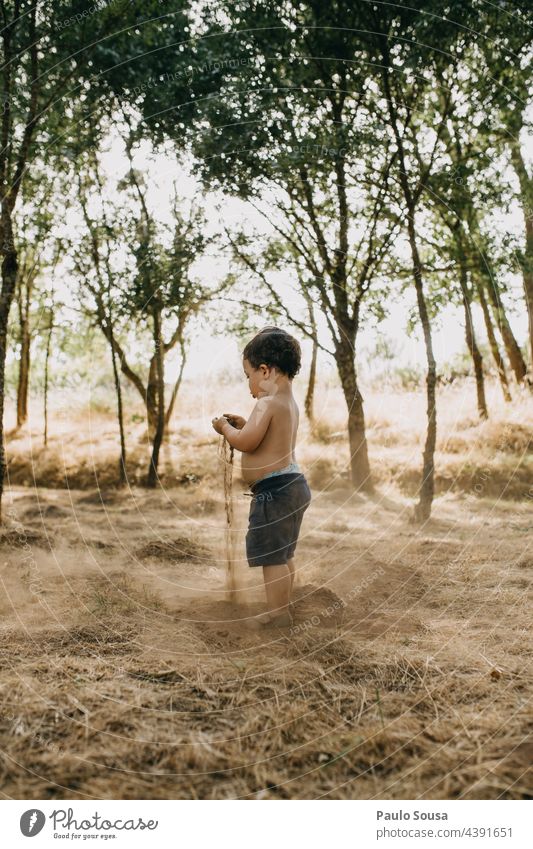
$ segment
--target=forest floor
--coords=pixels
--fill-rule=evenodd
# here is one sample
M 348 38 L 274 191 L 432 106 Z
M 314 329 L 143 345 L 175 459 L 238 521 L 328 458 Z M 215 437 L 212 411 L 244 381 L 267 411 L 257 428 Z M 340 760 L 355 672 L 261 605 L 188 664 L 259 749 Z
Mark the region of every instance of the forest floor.
M 306 514 L 298 547 L 294 627 L 257 633 L 248 630 L 246 620 L 264 607 L 260 571 L 247 568 L 243 549 L 249 503 L 237 470 L 234 483 L 238 590 L 235 602 L 226 599 L 223 533 L 225 519 L 217 436 L 204 424 L 217 410 L 203 410 L 175 429 L 162 463 L 164 486 L 150 491 L 136 484 L 119 490 L 108 483 L 117 465 L 113 417 L 100 414 L 54 422 L 48 447 L 43 450 L 36 421 L 9 439 L 10 481 L 3 500 L 4 522 L 0 538 L 0 795 L 14 799 L 202 798 L 521 799 L 533 797 L 533 633 L 531 629 L 533 508 L 531 490 L 513 490 L 515 477 L 531 483 L 529 399 L 480 425 L 447 393 L 437 460 L 441 483 L 431 519 L 422 526 L 413 525 L 409 477 L 420 466 L 421 430 L 408 422 L 409 400 L 398 395 L 393 418 L 369 401 L 369 445 L 378 486 L 374 496 L 353 494 L 346 482 L 341 408 L 311 434 L 303 423 L 299 458 L 312 485 L 313 502 Z M 132 423 L 128 436 L 135 464 L 147 449 L 133 448 L 136 432 Z M 62 486 L 44 486 L 45 472 L 64 480 Z M 82 481 L 74 473 L 84 461 L 88 477 Z M 190 390 L 191 411 L 198 400 Z

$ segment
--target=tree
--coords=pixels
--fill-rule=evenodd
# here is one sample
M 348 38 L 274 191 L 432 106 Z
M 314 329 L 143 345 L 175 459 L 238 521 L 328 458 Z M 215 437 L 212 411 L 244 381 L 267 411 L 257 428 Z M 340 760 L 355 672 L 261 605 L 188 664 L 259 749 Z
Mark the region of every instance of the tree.
M 456 221 L 451 227 L 452 235 L 455 241 L 457 258 L 459 269 L 459 282 L 465 319 L 465 330 L 466 344 L 473 363 L 476 388 L 478 414 L 481 420 L 488 418 L 483 369 L 483 358 L 476 337 L 476 333 L 472 313 L 472 306 L 473 294 L 468 281 L 469 276 L 467 262 L 468 254 L 465 244 L 467 237 L 461 221 Z
M 171 246 L 167 248 L 161 244 L 156 220 L 148 205 L 145 179 L 133 166 L 130 140 L 127 147 L 130 166 L 127 176 L 121 185 L 137 199 L 139 211 L 134 223 L 135 229 L 132 251 L 136 265 L 136 273 L 129 288 L 127 300 L 121 304 L 125 315 L 139 316 L 151 323 L 153 346 L 146 396 L 152 440 L 152 455 L 147 480 L 148 486 L 156 486 L 159 452 L 164 436 L 166 425 L 170 418 L 183 372 L 185 353 L 185 327 L 190 318 L 214 296 L 214 287 L 202 285 L 191 273 L 192 266 L 210 242 L 205 233 L 205 217 L 194 200 L 186 215 L 179 208 L 177 189 L 175 185 L 173 217 L 174 222 Z M 165 411 L 165 391 L 164 370 L 165 356 L 179 342 L 182 355 L 182 364 L 167 413 Z M 177 325 L 168 343 L 163 340 L 163 326 L 165 312 L 177 316 Z
M 524 151 L 526 147 L 525 140 L 532 129 L 530 118 L 531 94 L 532 44 L 529 10 L 517 4 L 511 13 L 495 4 L 491 6 L 485 18 L 483 30 L 490 37 L 479 40 L 484 64 L 478 79 L 478 98 L 482 101 L 485 111 L 491 110 L 493 119 L 491 131 L 508 155 L 510 164 L 516 175 L 518 190 L 516 194 L 521 210 L 524 224 L 522 248 L 516 252 L 519 267 L 521 271 L 528 318 L 530 361 L 533 369 L 533 175 L 528 167 Z
M 5 368 L 9 313 L 15 292 L 19 262 L 17 247 L 17 211 L 23 179 L 39 157 L 42 150 L 59 151 L 64 145 L 63 133 L 67 130 L 72 114 L 71 97 L 84 103 L 93 123 L 100 107 L 108 108 L 110 85 L 123 88 L 145 79 L 144 67 L 137 61 L 151 45 L 156 31 L 170 40 L 180 31 L 182 36 L 188 23 L 182 2 L 169 3 L 171 14 L 162 27 L 154 21 L 161 16 L 157 0 L 115 0 L 90 13 L 82 1 L 48 3 L 38 0 L 2 0 L 0 7 L 2 25 L 0 37 L 2 88 L 0 163 L 0 249 L 1 257 L 0 326 L 0 509 L 6 465 L 3 428 Z M 132 25 L 146 24 L 132 30 Z
M 387 110 L 387 119 L 395 141 L 397 152 L 397 174 L 403 195 L 406 212 L 406 226 L 412 262 L 412 270 L 427 359 L 426 395 L 427 401 L 427 427 L 423 458 L 422 480 L 419 492 L 419 501 L 415 508 L 415 518 L 423 522 L 430 516 L 434 493 L 434 459 L 437 431 L 436 390 L 437 376 L 429 312 L 424 289 L 424 274 L 420 251 L 416 215 L 432 172 L 449 112 L 449 95 L 444 91 L 444 98 L 432 104 L 428 96 L 430 87 L 434 87 L 436 81 L 435 66 L 444 61 L 453 68 L 454 60 L 450 54 L 433 53 L 431 43 L 438 34 L 423 23 L 421 28 L 418 10 L 410 8 L 399 11 L 399 19 L 387 11 L 376 11 L 375 22 L 376 40 L 380 58 L 380 83 Z M 432 121 L 433 137 L 425 157 L 421 150 L 420 139 L 422 128 L 427 126 L 428 118 Z M 401 39 L 396 38 L 401 31 Z
M 473 258 L 475 265 L 474 273 L 487 296 L 491 308 L 494 321 L 501 335 L 509 362 L 516 381 L 519 385 L 523 384 L 527 371 L 527 367 L 522 352 L 511 327 L 502 297 L 501 287 L 497 265 L 494 261 L 495 249 L 494 238 L 482 231 L 476 210 L 472 209 L 470 215 L 469 228 L 470 236 L 476 246 L 476 252 Z
M 461 187 L 449 178 L 449 168 L 438 173 L 434 173 L 428 185 L 430 202 L 434 209 L 437 220 L 433 224 L 433 232 L 432 247 L 439 256 L 445 255 L 449 258 L 451 266 L 458 279 L 459 299 L 464 311 L 465 325 L 465 338 L 467 349 L 472 359 L 476 386 L 478 414 L 482 420 L 488 417 L 483 368 L 483 358 L 477 341 L 471 306 L 476 289 L 469 284 L 470 271 L 469 267 L 470 253 L 468 247 L 469 235 L 464 222 L 465 215 Z M 456 287 L 452 284 L 446 296 L 449 301 L 453 301 L 453 292 Z M 444 289 L 441 282 L 439 288 L 444 295 Z M 441 221 L 445 230 L 438 226 Z
M 181 209 L 175 187 L 172 227 L 162 225 L 148 204 L 146 175 L 134 168 L 132 135 L 126 132 L 126 149 L 129 165 L 125 176 L 119 180 L 112 201 L 106 191 L 98 151 L 91 147 L 85 154 L 85 165 L 78 173 L 78 198 L 88 239 L 80 238 L 72 252 L 82 291 L 91 297 L 85 308 L 100 328 L 109 343 L 113 365 L 121 441 L 121 468 L 125 469 L 125 448 L 119 369 L 138 391 L 146 408 L 149 439 L 152 445 L 152 454 L 147 479 L 148 486 L 155 486 L 160 447 L 175 403 L 185 364 L 187 324 L 216 293 L 215 286 L 201 283 L 192 273 L 192 266 L 212 239 L 206 235 L 204 216 L 196 201 L 192 202 L 187 211 Z M 136 328 L 140 338 L 149 333 L 152 351 L 149 362 L 147 380 L 132 366 L 121 338 L 127 328 Z M 167 409 L 165 405 L 164 365 L 166 357 L 178 344 L 182 354 L 180 371 Z
M 509 398 L 509 390 L 500 354 L 493 340 L 494 336 L 487 298 L 503 342 L 517 384 L 523 384 L 527 373 L 527 366 L 508 319 L 502 296 L 503 287 L 495 258 L 496 246 L 494 236 L 488 237 L 480 210 L 491 206 L 501 208 L 506 194 L 504 162 L 497 168 L 490 167 L 503 148 L 511 151 L 511 161 L 520 172 L 520 129 L 523 124 L 523 109 L 527 92 L 520 54 L 530 49 L 531 39 L 525 28 L 517 27 L 517 20 L 506 15 L 503 30 L 499 12 L 494 6 L 489 12 L 484 27 L 490 25 L 490 50 L 486 39 L 471 47 L 471 66 L 476 69 L 465 93 L 463 84 L 455 98 L 460 107 L 461 117 L 454 103 L 451 134 L 446 134 L 448 150 L 462 183 L 462 217 L 468 224 L 472 249 L 471 259 L 475 267 L 476 285 L 504 394 Z M 531 320 L 530 295 L 530 279 L 527 272 L 528 263 L 520 252 L 516 251 L 523 276 L 526 305 Z M 527 173 L 522 172 L 522 191 L 523 213 L 527 219 Z M 509 62 L 509 51 L 514 61 Z M 526 226 L 526 255 L 527 251 L 527 230 Z
M 479 266 L 478 247 L 470 232 L 471 221 L 477 221 L 476 207 L 501 201 L 501 185 L 494 186 L 494 176 L 488 167 L 491 161 L 487 148 L 486 135 L 478 130 L 482 117 L 472 104 L 469 89 L 465 90 L 464 80 L 461 84 L 455 79 L 448 79 L 445 84 L 450 94 L 449 119 L 443 130 L 442 137 L 451 163 L 443 163 L 440 170 L 433 175 L 429 187 L 429 198 L 452 237 L 455 249 L 452 253 L 459 268 L 459 279 L 465 316 L 465 330 L 467 347 L 472 357 L 476 382 L 478 410 L 481 419 L 487 416 L 482 357 L 477 343 L 471 309 L 472 298 L 477 295 L 483 314 L 487 335 L 505 400 L 511 400 L 505 366 L 496 338 L 485 294 L 485 288 L 477 270 Z M 468 276 L 473 279 L 473 291 L 468 290 Z M 446 82 L 440 77 L 440 85 Z
M 26 174 L 22 184 L 19 217 L 19 228 L 17 237 L 18 269 L 14 296 L 18 315 L 17 343 L 20 347 L 19 370 L 17 392 L 17 428 L 26 422 L 28 414 L 28 397 L 30 385 L 31 351 L 32 337 L 40 330 L 39 321 L 42 309 L 42 296 L 46 297 L 46 291 L 40 292 L 37 285 L 39 278 L 50 272 L 54 273 L 59 257 L 60 245 L 52 229 L 62 221 L 63 215 L 57 204 L 57 180 L 42 167 L 35 169 L 32 175 Z
M 356 343 L 364 304 L 378 276 L 380 265 L 399 223 L 390 208 L 388 182 L 393 156 L 386 135 L 374 121 L 374 93 L 368 84 L 366 67 L 357 60 L 363 53 L 359 14 L 347 1 L 334 6 L 292 0 L 282 6 L 274 3 L 220 3 L 219 16 L 211 17 L 206 31 L 210 38 L 191 46 L 189 60 L 193 71 L 191 89 L 184 97 L 181 82 L 150 93 L 149 106 L 155 117 L 144 107 L 145 118 L 173 139 L 187 132 L 206 185 L 219 187 L 251 203 L 263 217 L 268 234 L 279 240 L 298 266 L 294 279 L 305 279 L 308 294 L 325 317 L 331 342 L 322 344 L 335 359 L 347 407 L 352 483 L 359 489 L 372 490 L 362 395 L 357 378 Z M 263 263 L 234 238 L 234 247 L 259 282 L 269 287 Z M 181 99 L 196 104 L 193 123 L 188 128 L 181 119 Z M 292 318 L 279 295 L 269 288 L 277 308 Z M 228 63 L 226 53 L 229 38 L 235 60 Z M 303 321 L 300 328 L 312 338 L 312 328 Z M 170 74 L 180 77 L 171 63 Z
M 114 384 L 117 402 L 117 416 L 120 440 L 119 479 L 121 485 L 127 484 L 127 455 L 124 423 L 122 390 L 117 362 L 117 342 L 115 336 L 116 319 L 114 308 L 114 298 L 117 274 L 113 267 L 112 252 L 115 250 L 121 234 L 120 223 L 117 227 L 117 219 L 113 218 L 114 224 L 111 224 L 103 198 L 103 181 L 100 171 L 97 152 L 94 147 L 87 151 L 89 174 L 78 173 L 78 198 L 89 240 L 89 251 L 94 276 L 92 280 L 85 271 L 82 259 L 78 253 L 77 267 L 84 278 L 86 287 L 92 292 L 95 301 L 97 320 L 110 346 Z M 99 205 L 99 222 L 92 218 L 89 209 L 89 197 L 91 190 L 97 193 Z

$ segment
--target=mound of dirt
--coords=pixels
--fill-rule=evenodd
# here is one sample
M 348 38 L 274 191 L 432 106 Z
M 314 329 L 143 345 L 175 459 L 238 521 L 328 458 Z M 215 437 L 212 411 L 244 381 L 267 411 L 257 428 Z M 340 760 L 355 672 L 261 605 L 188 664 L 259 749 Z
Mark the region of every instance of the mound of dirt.
M 81 505 L 92 505 L 96 506 L 107 505 L 112 505 L 123 502 L 124 498 L 124 493 L 122 490 L 112 489 L 96 489 L 78 499 L 77 503 Z
M 312 584 L 308 584 L 296 590 L 294 597 L 294 616 L 295 625 L 300 631 L 307 624 L 315 626 L 319 625 L 334 626 L 342 620 L 342 612 L 345 605 L 336 593 L 325 587 L 318 587 Z
M 183 537 L 179 537 L 172 540 L 154 540 L 144 545 L 136 552 L 136 556 L 140 559 L 144 559 L 151 558 L 176 560 L 177 559 L 198 561 L 203 562 L 210 557 L 210 551 L 204 546 L 198 543 L 191 538 Z
M 66 518 L 70 517 L 70 512 L 55 504 L 39 504 L 41 505 L 36 505 L 29 508 L 24 512 L 24 518 L 28 520 L 58 518 Z
M 15 529 L 11 528 L 0 533 L 0 546 L 7 546 L 11 548 L 20 549 L 24 548 L 27 544 L 36 546 L 44 549 L 51 550 L 53 543 L 53 538 L 49 531 L 48 536 L 37 531 L 27 528 Z

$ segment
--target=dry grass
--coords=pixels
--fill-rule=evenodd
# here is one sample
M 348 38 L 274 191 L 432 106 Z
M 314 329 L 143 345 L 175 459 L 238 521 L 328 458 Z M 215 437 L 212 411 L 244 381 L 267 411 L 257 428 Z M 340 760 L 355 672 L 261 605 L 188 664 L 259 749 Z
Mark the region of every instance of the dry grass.
M 480 497 L 489 497 L 519 500 L 528 497 L 533 477 L 533 397 L 530 392 L 515 390 L 515 400 L 508 406 L 501 400 L 498 387 L 490 384 L 488 389 L 489 419 L 481 423 L 476 414 L 472 386 L 464 385 L 441 388 L 439 392 L 435 487 L 438 494 L 450 492 L 467 493 Z M 420 482 L 421 457 L 425 436 L 425 401 L 423 393 L 386 391 L 366 396 L 366 412 L 367 434 L 372 471 L 375 480 L 382 485 L 394 484 L 405 494 L 415 496 Z M 307 440 L 300 453 L 316 487 L 329 489 L 344 485 L 347 479 L 347 462 L 348 452 L 344 433 L 343 402 L 338 391 L 333 398 L 331 389 L 326 398 L 321 399 L 319 392 L 317 421 L 307 432 Z M 321 413 L 321 406 L 327 410 L 327 414 Z
M 460 385 L 440 388 L 435 487 L 438 494 L 453 492 L 516 500 L 527 497 L 533 475 L 533 395 L 516 389 L 513 404 L 503 404 L 498 386 L 489 383 L 487 389 L 490 419 L 480 423 L 476 413 L 473 387 L 467 383 Z M 39 417 L 33 419 L 31 434 L 27 428 L 10 437 L 8 456 L 11 484 L 89 490 L 86 503 L 118 505 L 123 496 L 118 489 L 117 433 L 113 417 L 92 411 L 89 419 L 73 421 L 74 432 L 66 429 L 65 422 L 52 436 L 46 450 L 41 446 L 38 433 Z M 367 432 L 372 473 L 380 485 L 399 487 L 404 494 L 414 496 L 419 485 L 422 453 L 425 434 L 425 401 L 423 392 L 401 392 L 386 389 L 381 393 L 365 393 Z M 210 428 L 210 414 L 216 406 L 211 386 L 201 388 L 187 384 L 181 397 L 180 420 L 174 423 L 168 444 L 164 445 L 160 467 L 160 479 L 165 488 L 182 487 L 197 491 L 205 483 L 204 515 L 213 510 L 213 499 L 208 495 L 217 471 L 214 456 L 217 438 Z M 298 454 L 314 487 L 330 491 L 348 484 L 348 452 L 345 405 L 339 388 L 318 388 L 316 396 L 316 417 L 312 428 L 302 419 Z M 128 474 L 131 485 L 141 485 L 146 475 L 150 454 L 144 426 L 137 411 L 128 427 Z M 224 387 L 226 405 L 245 412 L 250 402 L 242 389 Z M 297 385 L 297 395 L 303 391 L 303 385 Z
M 248 504 L 236 482 L 237 602 L 225 599 L 224 505 L 221 479 L 217 479 L 216 436 L 208 434 L 201 416 L 176 429 L 164 459 L 167 484 L 161 489 L 96 487 L 95 473 L 110 455 L 111 423 L 91 423 L 95 442 L 88 446 L 78 424 L 76 438 L 65 429 L 54 433 L 48 454 L 60 457 L 62 440 L 69 443 L 69 469 L 94 449 L 87 490 L 13 487 L 4 504 L 12 513 L 1 536 L 0 723 L 3 798 L 319 798 L 531 798 L 533 749 L 531 598 L 531 502 L 492 497 L 493 483 L 527 466 L 529 398 L 511 411 L 498 406 L 491 421 L 479 425 L 461 397 L 445 390 L 439 441 L 439 475 L 453 475 L 447 493 L 436 500 L 433 518 L 422 528 L 411 525 L 406 476 L 419 470 L 422 429 L 415 427 L 416 399 L 399 395 L 381 416 L 378 399 L 368 398 L 369 443 L 381 489 L 374 498 L 354 496 L 346 485 L 345 443 L 334 434 L 342 428 L 342 410 L 328 395 L 323 404 L 337 413 L 326 418 L 317 404 L 321 428 L 313 438 L 304 422 L 299 456 L 314 487 L 299 546 L 295 623 L 292 630 L 261 634 L 248 631 L 245 619 L 262 608 L 261 570 L 248 570 L 242 556 Z M 473 493 L 470 476 L 476 468 L 485 469 L 484 490 Z M 27 431 L 9 445 L 10 458 L 28 442 Z M 202 401 L 190 390 L 190 410 Z M 244 410 L 237 396 L 227 403 Z

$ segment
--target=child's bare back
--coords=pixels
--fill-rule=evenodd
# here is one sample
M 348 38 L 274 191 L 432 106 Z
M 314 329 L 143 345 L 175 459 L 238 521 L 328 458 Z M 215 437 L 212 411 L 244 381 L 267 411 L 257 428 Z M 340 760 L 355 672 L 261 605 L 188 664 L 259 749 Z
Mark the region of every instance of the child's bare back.
M 268 473 L 282 469 L 296 462 L 295 455 L 296 439 L 299 421 L 299 410 L 290 388 L 287 392 L 282 390 L 275 394 L 259 399 L 250 418 L 264 416 L 269 418 L 269 425 L 263 438 L 257 447 L 247 452 L 243 452 L 241 462 L 242 475 L 245 482 L 251 483 L 263 477 Z

